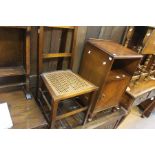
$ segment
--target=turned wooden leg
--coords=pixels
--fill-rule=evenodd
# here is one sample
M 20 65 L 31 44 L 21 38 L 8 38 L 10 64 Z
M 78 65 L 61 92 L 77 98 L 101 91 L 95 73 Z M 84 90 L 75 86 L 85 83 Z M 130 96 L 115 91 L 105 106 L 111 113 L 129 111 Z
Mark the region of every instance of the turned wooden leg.
M 52 107 L 53 107 L 52 110 L 51 123 L 51 128 L 55 128 L 55 125 L 57 113 L 58 106 L 58 102 L 53 101 L 53 103 L 51 103 Z
M 93 92 L 92 91 L 88 102 L 89 106 L 87 111 L 86 114 L 83 124 L 84 126 L 86 124 L 89 114 L 93 104 L 94 99 L 96 95 L 96 91 Z

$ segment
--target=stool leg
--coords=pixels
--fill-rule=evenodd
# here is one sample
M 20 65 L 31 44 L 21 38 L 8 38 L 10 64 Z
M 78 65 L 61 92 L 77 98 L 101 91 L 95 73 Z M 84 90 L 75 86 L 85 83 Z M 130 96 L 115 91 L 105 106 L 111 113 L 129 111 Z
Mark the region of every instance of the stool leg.
M 93 104 L 94 99 L 96 95 L 96 91 L 93 92 L 92 91 L 88 102 L 89 106 L 87 111 L 86 114 L 83 124 L 84 126 L 86 124 L 89 114 Z
M 51 123 L 51 128 L 55 128 L 55 124 L 57 113 L 58 106 L 58 102 L 52 101 L 54 102 L 50 104 L 53 105 L 52 108 L 53 106 L 52 110 Z

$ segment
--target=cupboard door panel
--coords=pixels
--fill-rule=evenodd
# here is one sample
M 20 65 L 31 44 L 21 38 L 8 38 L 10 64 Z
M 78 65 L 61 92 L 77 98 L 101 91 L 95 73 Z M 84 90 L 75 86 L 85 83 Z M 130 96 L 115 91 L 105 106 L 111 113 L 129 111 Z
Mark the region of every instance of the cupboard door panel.
M 122 95 L 126 88 L 126 85 L 129 79 L 127 78 L 123 78 L 125 79 L 117 80 L 112 80 L 108 81 L 104 87 L 103 92 L 101 96 L 101 98 L 102 99 L 98 100 L 96 107 L 96 111 L 100 111 L 104 109 L 111 108 L 109 107 L 114 107 L 119 105 L 119 102 L 122 96 Z

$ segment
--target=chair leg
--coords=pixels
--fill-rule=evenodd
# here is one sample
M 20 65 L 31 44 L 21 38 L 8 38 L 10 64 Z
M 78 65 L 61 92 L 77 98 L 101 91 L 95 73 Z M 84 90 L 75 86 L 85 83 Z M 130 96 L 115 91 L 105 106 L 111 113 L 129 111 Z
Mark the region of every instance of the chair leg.
M 89 114 L 93 104 L 94 99 L 96 95 L 96 91 L 93 92 L 92 91 L 88 102 L 89 106 L 87 111 L 86 114 L 83 124 L 84 126 L 86 124 Z
M 52 110 L 51 123 L 51 128 L 55 128 L 55 125 L 57 113 L 58 106 L 58 102 L 52 101 L 50 101 L 54 103 L 51 103 L 52 108 L 53 106 Z

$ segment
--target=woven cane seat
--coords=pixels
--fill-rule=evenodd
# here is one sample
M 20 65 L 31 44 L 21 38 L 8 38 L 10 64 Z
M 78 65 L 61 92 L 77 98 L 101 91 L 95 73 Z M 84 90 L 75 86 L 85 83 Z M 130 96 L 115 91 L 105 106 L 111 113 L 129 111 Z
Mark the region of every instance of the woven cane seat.
M 57 71 L 45 73 L 42 74 L 43 79 L 47 87 L 52 94 L 53 95 L 58 97 L 71 96 L 69 97 L 74 96 L 79 94 L 83 94 L 85 93 L 93 90 L 96 89 L 96 86 L 85 80 L 78 75 L 69 70 L 63 71 L 65 70 L 60 70 L 62 71 Z

